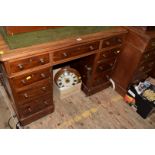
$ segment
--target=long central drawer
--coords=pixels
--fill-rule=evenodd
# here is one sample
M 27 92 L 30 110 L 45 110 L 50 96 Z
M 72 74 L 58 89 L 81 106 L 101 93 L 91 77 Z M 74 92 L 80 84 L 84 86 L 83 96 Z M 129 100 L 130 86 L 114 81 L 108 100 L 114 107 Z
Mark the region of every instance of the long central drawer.
M 67 49 L 54 52 L 53 56 L 53 60 L 54 62 L 66 59 L 72 57 L 77 56 L 81 54 L 85 54 L 99 49 L 99 43 L 101 42 L 97 41 L 95 42 L 93 42 L 88 44 L 82 45 L 75 47 L 69 48 Z

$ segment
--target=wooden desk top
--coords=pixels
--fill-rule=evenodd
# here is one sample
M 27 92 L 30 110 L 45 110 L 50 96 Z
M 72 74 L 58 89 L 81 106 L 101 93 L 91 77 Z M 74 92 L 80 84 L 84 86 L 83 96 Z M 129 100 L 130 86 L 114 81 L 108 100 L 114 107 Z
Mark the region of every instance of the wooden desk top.
M 4 40 L 5 38 L 6 45 L 17 47 L 15 49 L 5 50 L 0 49 L 0 61 L 8 61 L 8 60 L 26 56 L 36 54 L 40 54 L 38 53 L 50 51 L 51 52 L 65 47 L 72 46 L 76 44 L 80 44 L 93 41 L 93 40 L 100 39 L 106 37 L 113 35 L 118 35 L 121 33 L 128 33 L 126 32 L 128 31 L 121 27 L 64 27 L 64 28 L 44 30 L 46 31 L 46 35 L 43 37 L 42 30 L 40 36 L 34 32 L 20 34 L 12 36 L 7 36 L 10 38 L 6 38 L 2 32 L 3 36 Z M 51 32 L 51 34 L 47 33 Z M 31 38 L 31 40 L 28 39 Z M 80 38 L 80 40 L 77 39 Z M 16 39 L 15 40 L 15 41 L 12 40 Z

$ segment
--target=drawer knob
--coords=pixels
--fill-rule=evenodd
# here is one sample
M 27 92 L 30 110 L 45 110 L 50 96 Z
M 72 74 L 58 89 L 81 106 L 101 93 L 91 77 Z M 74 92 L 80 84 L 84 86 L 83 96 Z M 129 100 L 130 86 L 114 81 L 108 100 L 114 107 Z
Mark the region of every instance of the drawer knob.
M 151 55 L 149 54 L 148 54 L 143 57 L 147 58 Z
M 118 42 L 121 43 L 122 43 L 122 39 L 120 38 L 118 38 Z
M 99 68 L 102 72 L 103 71 L 103 67 L 101 66 L 99 66 Z
M 28 98 L 28 94 L 26 92 L 24 95 L 25 98 Z
M 63 52 L 63 56 L 66 57 L 69 55 L 65 52 L 64 54 Z
M 19 69 L 21 70 L 25 69 L 24 68 L 23 64 L 18 64 Z
M 42 102 L 46 105 L 48 105 L 48 102 L 46 101 Z
M 41 64 L 44 64 L 45 62 L 43 58 L 41 58 L 40 61 Z
M 32 110 L 29 106 L 28 108 L 28 111 L 31 112 L 32 112 Z
M 91 46 L 89 46 L 90 50 L 94 50 L 94 48 L 91 44 Z
M 108 46 L 111 44 L 109 43 L 111 42 L 107 41 L 104 43 Z
M 25 84 L 26 84 L 26 81 L 25 80 L 21 80 L 22 83 Z
M 113 53 L 118 54 L 120 53 L 120 50 L 118 50 Z
M 106 55 L 105 54 L 101 55 L 105 58 L 106 58 Z
M 112 68 L 113 64 L 113 63 L 111 63 L 110 65 Z
M 46 87 L 44 87 L 40 88 L 44 91 L 46 91 Z
M 47 76 L 43 73 L 41 73 L 41 77 L 44 78 Z
M 85 66 L 85 67 L 87 71 L 91 71 L 92 69 L 92 68 L 86 65 Z
M 110 76 L 108 75 L 106 75 L 107 80 L 111 79 L 110 78 Z
M 143 71 L 145 67 L 143 66 L 141 67 L 140 67 L 139 71 Z

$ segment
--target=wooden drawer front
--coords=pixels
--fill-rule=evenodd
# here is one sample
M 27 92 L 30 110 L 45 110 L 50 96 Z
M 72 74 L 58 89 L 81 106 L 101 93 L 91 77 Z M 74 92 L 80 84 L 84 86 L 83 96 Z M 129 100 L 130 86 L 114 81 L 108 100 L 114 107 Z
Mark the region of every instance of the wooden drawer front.
M 114 36 L 116 37 L 112 37 L 108 39 L 103 40 L 102 48 L 106 48 L 112 46 L 118 45 L 123 43 L 123 36 Z
M 132 79 L 132 81 L 131 79 L 132 83 L 137 83 L 146 79 L 146 77 L 147 79 L 149 75 L 145 73 L 136 73 Z
M 20 88 L 31 84 L 38 81 L 48 78 L 51 76 L 51 75 L 49 67 L 48 69 L 44 69 L 37 71 L 27 74 L 21 76 L 15 77 L 11 80 L 13 80 L 14 88 Z
M 141 64 L 138 69 L 138 72 L 148 72 L 152 70 L 155 64 L 155 61 L 154 60 L 146 63 Z
M 102 72 L 102 74 L 98 75 L 96 75 L 93 81 L 93 86 L 95 86 L 100 85 L 109 81 L 109 78 L 111 74 L 111 70 L 107 70 L 109 71 Z
M 47 79 L 48 80 L 44 80 L 39 83 L 41 84 L 36 84 L 38 85 L 31 87 L 33 88 L 29 88 L 25 90 L 18 93 L 17 92 L 18 100 L 18 101 L 20 104 L 30 101 L 35 98 L 46 94 L 52 94 L 52 86 L 49 80 Z
M 25 104 L 20 107 L 19 108 L 19 112 L 21 117 L 26 117 L 31 115 L 44 109 L 50 106 L 53 106 L 54 108 L 52 96 L 42 96 L 42 97 L 27 103 L 28 104 Z
M 44 54 L 42 55 L 37 56 L 26 58 L 27 59 L 22 59 L 11 62 L 10 61 L 10 65 L 11 73 L 14 73 L 22 71 L 28 69 L 39 66 L 49 63 L 49 54 Z
M 155 61 L 155 50 L 150 50 L 152 51 L 148 51 L 143 54 L 141 61 L 141 63 L 147 62 L 153 60 Z
M 113 67 L 115 62 L 115 59 L 109 59 L 108 61 L 104 61 L 98 64 L 96 70 L 97 75 L 98 74 L 103 74 L 101 73 L 108 70 L 112 70 Z
M 119 48 L 115 48 L 117 49 L 107 50 L 109 51 L 104 51 L 100 53 L 99 60 L 102 60 L 100 61 L 107 59 L 115 57 L 117 57 L 121 51 L 121 49 Z
M 83 54 L 99 49 L 99 41 L 91 43 L 84 45 L 80 46 L 66 49 L 67 50 L 63 50 L 54 52 L 53 59 L 53 61 L 58 61 L 68 58 L 75 56 L 77 56 Z
M 147 49 L 151 49 L 155 48 L 155 38 L 154 38 L 152 39 L 151 39 L 148 45 Z

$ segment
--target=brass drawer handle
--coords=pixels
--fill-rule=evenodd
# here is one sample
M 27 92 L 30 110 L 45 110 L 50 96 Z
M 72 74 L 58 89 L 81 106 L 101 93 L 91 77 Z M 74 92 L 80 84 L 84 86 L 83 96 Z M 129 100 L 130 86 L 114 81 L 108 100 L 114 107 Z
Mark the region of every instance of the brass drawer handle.
M 104 43 L 108 46 L 111 44 L 109 43 L 111 42 L 107 41 Z
M 113 63 L 110 63 L 111 68 L 113 65 Z
M 43 58 L 41 58 L 40 61 L 41 64 L 44 64 L 45 62 Z
M 46 105 L 48 105 L 48 102 L 46 101 L 42 102 Z
M 24 95 L 25 98 L 28 98 L 28 94 L 26 92 Z
M 63 52 L 63 56 L 66 57 L 69 55 L 65 52 L 64 54 Z
M 148 54 L 143 57 L 147 58 L 151 55 L 149 54 Z
M 143 71 L 145 67 L 143 66 L 141 67 L 140 67 L 139 71 Z
M 120 50 L 118 50 L 113 52 L 116 54 L 119 54 L 120 52 Z
M 116 40 L 120 43 L 122 43 L 122 40 L 123 39 L 119 38 Z
M 31 107 L 29 107 L 26 109 L 30 112 L 32 112 L 32 111 Z
M 90 50 L 94 50 L 94 48 L 92 45 L 90 46 L 89 47 Z
M 25 69 L 24 68 L 23 64 L 18 64 L 19 69 L 21 70 Z
M 86 65 L 85 66 L 85 67 L 87 71 L 91 71 L 92 69 L 92 68 Z
M 47 76 L 43 73 L 40 74 L 42 78 L 45 78 Z
M 44 87 L 40 88 L 44 91 L 46 91 L 46 87 Z
M 22 83 L 25 84 L 26 84 L 26 81 L 25 80 L 21 80 Z
M 105 58 L 106 58 L 106 55 L 105 54 L 101 55 Z
M 101 66 L 99 66 L 99 70 L 103 71 L 103 67 Z

